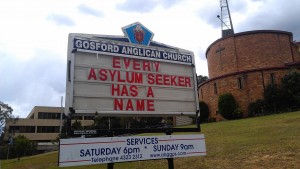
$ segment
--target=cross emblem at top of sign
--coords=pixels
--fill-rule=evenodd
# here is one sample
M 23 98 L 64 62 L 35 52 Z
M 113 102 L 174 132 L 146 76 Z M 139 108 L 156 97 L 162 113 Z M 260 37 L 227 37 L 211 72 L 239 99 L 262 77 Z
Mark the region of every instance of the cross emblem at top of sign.
M 139 44 L 146 45 L 148 46 L 152 40 L 152 39 L 154 35 L 150 30 L 145 27 L 145 26 L 138 22 L 136 22 L 134 23 L 129 25 L 122 28 L 123 31 L 125 35 L 128 39 L 130 43 L 135 44 Z

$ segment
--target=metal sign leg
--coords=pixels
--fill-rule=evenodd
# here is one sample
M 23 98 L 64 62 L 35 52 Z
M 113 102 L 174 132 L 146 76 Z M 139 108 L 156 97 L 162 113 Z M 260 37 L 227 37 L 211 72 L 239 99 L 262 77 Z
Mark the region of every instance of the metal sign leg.
M 174 169 L 174 163 L 173 158 L 169 158 L 167 159 L 168 161 L 168 168 L 170 169 Z
M 115 163 L 108 163 L 107 165 L 107 169 L 113 169 L 114 167 L 113 168 L 114 164 Z
M 168 168 L 170 169 L 174 169 L 174 163 L 173 158 L 167 158 L 168 162 Z M 166 135 L 171 135 L 173 132 L 173 130 L 169 129 L 170 130 L 166 130 Z
M 114 164 L 115 163 L 108 163 L 107 165 L 107 169 L 113 169 L 114 167 L 113 168 Z M 108 133 L 107 137 L 108 136 L 109 137 L 113 137 L 114 136 L 112 132 L 109 130 Z M 109 123 L 109 127 L 110 129 L 110 125 Z M 110 122 L 110 117 L 109 120 Z

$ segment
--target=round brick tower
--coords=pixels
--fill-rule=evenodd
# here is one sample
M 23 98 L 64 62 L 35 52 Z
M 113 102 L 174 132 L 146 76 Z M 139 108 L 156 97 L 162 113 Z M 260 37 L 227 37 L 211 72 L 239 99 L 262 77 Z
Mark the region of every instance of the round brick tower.
M 264 89 L 269 83 L 280 84 L 282 78 L 288 71 L 292 67 L 300 68 L 300 55 L 297 44 L 292 42 L 292 33 L 283 31 L 267 30 L 258 30 L 256 31 L 251 31 L 238 33 L 228 37 L 218 39 L 207 48 L 206 55 L 208 66 L 209 80 L 201 84 L 198 89 L 199 95 L 199 99 L 207 103 L 210 110 L 210 117 L 216 117 L 218 121 L 222 118 L 218 113 L 218 95 L 225 93 L 232 93 L 245 116 L 245 118 L 248 114 L 248 104 L 262 98 L 263 98 Z

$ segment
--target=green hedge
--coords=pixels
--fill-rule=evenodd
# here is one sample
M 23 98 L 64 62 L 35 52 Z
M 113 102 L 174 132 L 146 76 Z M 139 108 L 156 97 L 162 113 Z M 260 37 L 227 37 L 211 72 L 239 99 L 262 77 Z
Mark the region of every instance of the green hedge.
M 225 118 L 229 120 L 233 119 L 237 119 L 241 118 L 243 113 L 242 113 L 241 109 L 239 109 L 234 97 L 231 93 L 223 93 L 225 94 L 221 94 L 218 99 L 218 109 L 221 115 Z

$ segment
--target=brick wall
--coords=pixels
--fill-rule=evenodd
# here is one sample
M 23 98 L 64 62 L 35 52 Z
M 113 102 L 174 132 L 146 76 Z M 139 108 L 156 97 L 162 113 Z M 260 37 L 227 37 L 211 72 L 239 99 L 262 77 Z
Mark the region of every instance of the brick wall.
M 208 105 L 211 117 L 215 117 L 219 120 L 223 119 L 217 114 L 218 108 L 217 104 L 219 95 L 225 93 L 231 93 L 234 97 L 244 114 L 244 117 L 247 117 L 248 113 L 248 105 L 252 102 L 256 101 L 258 99 L 263 99 L 263 95 L 264 89 L 268 84 L 271 84 L 271 74 L 274 74 L 275 81 L 276 85 L 281 83 L 281 79 L 284 75 L 288 73 L 288 69 L 282 69 L 278 70 L 262 70 L 254 71 L 246 73 L 237 74 L 230 76 L 228 76 L 214 80 L 209 81 L 201 86 L 198 91 L 199 91 L 199 100 L 204 101 Z M 238 81 L 239 77 L 242 81 L 242 88 L 239 87 Z M 217 89 L 217 93 L 215 93 L 214 84 L 216 84 Z
M 294 59 L 297 63 L 297 60 L 299 63 L 300 59 L 300 42 L 296 43 L 294 43 L 293 46 L 292 50 L 293 48 L 293 53 Z

